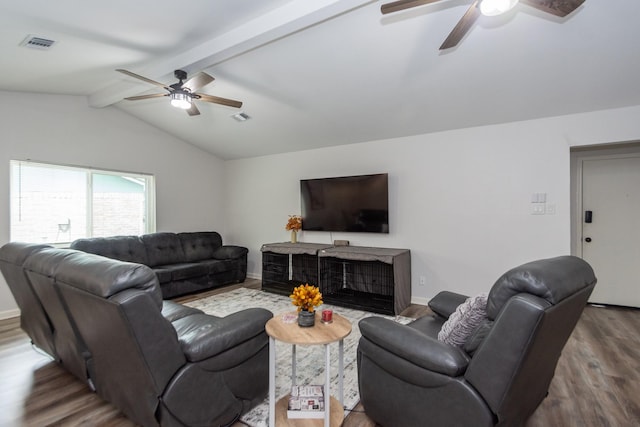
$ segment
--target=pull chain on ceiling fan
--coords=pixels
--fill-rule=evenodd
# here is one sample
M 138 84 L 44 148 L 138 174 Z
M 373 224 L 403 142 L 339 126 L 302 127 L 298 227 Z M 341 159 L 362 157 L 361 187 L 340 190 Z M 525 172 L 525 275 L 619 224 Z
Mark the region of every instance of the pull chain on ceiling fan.
M 196 93 L 197 90 L 212 82 L 215 78 L 203 72 L 197 74 L 184 82 L 187 78 L 187 73 L 182 70 L 174 70 L 174 76 L 180 81 L 170 85 L 166 85 L 123 69 L 117 69 L 116 71 L 143 81 L 164 88 L 168 93 L 153 94 L 127 97 L 126 100 L 139 100 L 163 97 L 168 96 L 171 100 L 171 105 L 185 110 L 190 116 L 199 115 L 200 112 L 193 101 L 198 100 L 237 108 L 241 108 L 242 102 L 200 93 Z
M 511 9 L 519 2 L 523 3 L 542 11 L 560 17 L 565 17 L 583 4 L 585 0 L 474 0 L 463 16 L 442 44 L 439 49 L 442 50 L 456 46 L 470 29 L 481 14 L 492 16 L 498 15 L 506 12 Z M 398 0 L 381 6 L 381 10 L 382 14 L 387 14 L 423 5 L 437 2 L 443 0 Z

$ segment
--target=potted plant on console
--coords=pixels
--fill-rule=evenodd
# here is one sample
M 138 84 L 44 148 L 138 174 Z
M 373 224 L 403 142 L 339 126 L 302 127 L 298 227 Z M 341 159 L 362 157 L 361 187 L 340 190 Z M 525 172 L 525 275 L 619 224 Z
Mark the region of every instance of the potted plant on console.
M 302 220 L 301 216 L 297 215 L 289 215 L 289 218 L 285 227 L 286 230 L 291 231 L 291 243 L 297 243 L 297 231 L 301 230 L 302 224 Z

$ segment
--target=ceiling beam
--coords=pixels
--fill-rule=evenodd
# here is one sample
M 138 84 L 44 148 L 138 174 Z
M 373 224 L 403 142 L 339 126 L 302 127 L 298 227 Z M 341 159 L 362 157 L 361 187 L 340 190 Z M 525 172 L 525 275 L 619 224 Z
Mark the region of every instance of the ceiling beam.
M 294 0 L 276 9 L 230 31 L 179 54 L 159 58 L 148 63 L 144 68 L 129 70 L 152 79 L 161 80 L 175 69 L 183 69 L 193 72 L 202 70 L 301 30 L 312 26 L 373 2 L 375 0 Z M 89 105 L 98 108 L 105 107 L 120 101 L 125 97 L 136 95 L 149 89 L 143 85 L 124 80 L 114 71 L 114 83 L 94 93 L 89 96 Z

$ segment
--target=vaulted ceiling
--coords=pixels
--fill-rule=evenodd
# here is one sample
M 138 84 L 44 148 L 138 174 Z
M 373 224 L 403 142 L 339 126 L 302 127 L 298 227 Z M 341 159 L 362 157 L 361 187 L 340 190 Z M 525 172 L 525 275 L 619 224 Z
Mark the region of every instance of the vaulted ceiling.
M 500 17 L 481 17 L 457 47 L 439 52 L 440 45 L 473 1 L 469 0 L 446 0 L 383 16 L 380 12 L 381 1 L 359 0 L 191 0 L 187 2 L 152 0 L 93 2 L 74 0 L 3 1 L 0 9 L 0 90 L 86 96 L 88 106 L 95 108 L 115 107 L 226 160 L 493 124 L 636 105 L 640 105 L 640 26 L 635 22 L 640 14 L 639 0 L 588 0 L 567 18 L 558 18 L 521 4 Z M 127 102 L 123 97 L 162 92 L 162 89 L 116 72 L 120 67 L 163 83 L 174 83 L 173 69 L 183 69 L 191 74 L 204 71 L 217 79 L 199 92 L 243 101 L 242 110 L 203 102 L 197 104 L 202 114 L 192 117 L 171 106 L 166 98 Z M 20 46 L 29 35 L 56 41 L 48 51 Z M 240 110 L 251 119 L 241 123 L 230 117 Z

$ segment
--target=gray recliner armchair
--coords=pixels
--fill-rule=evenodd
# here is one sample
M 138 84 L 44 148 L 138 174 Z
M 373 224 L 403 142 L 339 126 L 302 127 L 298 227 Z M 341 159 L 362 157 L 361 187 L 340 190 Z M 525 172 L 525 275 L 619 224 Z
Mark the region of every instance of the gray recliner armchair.
M 438 340 L 438 333 L 447 319 L 467 297 L 450 292 L 441 292 L 428 303 L 435 315 L 421 318 L 405 326 L 383 318 L 374 317 L 361 320 L 359 326 L 362 334 L 357 353 L 359 386 L 361 401 L 368 416 L 384 427 L 414 427 L 419 425 L 450 426 L 521 426 L 546 396 L 561 352 L 576 324 L 596 283 L 593 269 L 582 259 L 570 255 L 527 263 L 508 271 L 492 287 L 488 296 L 486 310 L 487 318 L 463 346 L 454 346 Z
M 210 315 L 163 300 L 156 275 L 149 267 L 73 250 L 48 248 L 32 253 L 24 263 L 24 269 L 51 318 L 60 320 L 67 315 L 67 323 L 54 322 L 54 335 L 59 336 L 56 347 L 63 364 L 80 378 L 89 378 L 97 394 L 114 404 L 130 419 L 140 425 L 170 427 L 229 425 L 238 417 L 263 400 L 268 389 L 268 339 L 264 326 L 273 313 L 257 308 L 246 309 L 222 318 Z M 58 333 L 65 325 L 70 325 L 68 333 Z
M 22 267 L 25 260 L 33 253 L 51 247 L 47 245 L 17 242 L 12 242 L 0 247 L 0 271 L 4 277 L 13 295 L 20 310 L 20 326 L 29 335 L 33 344 L 57 360 L 60 359 L 56 351 L 54 328 L 41 302 Z

